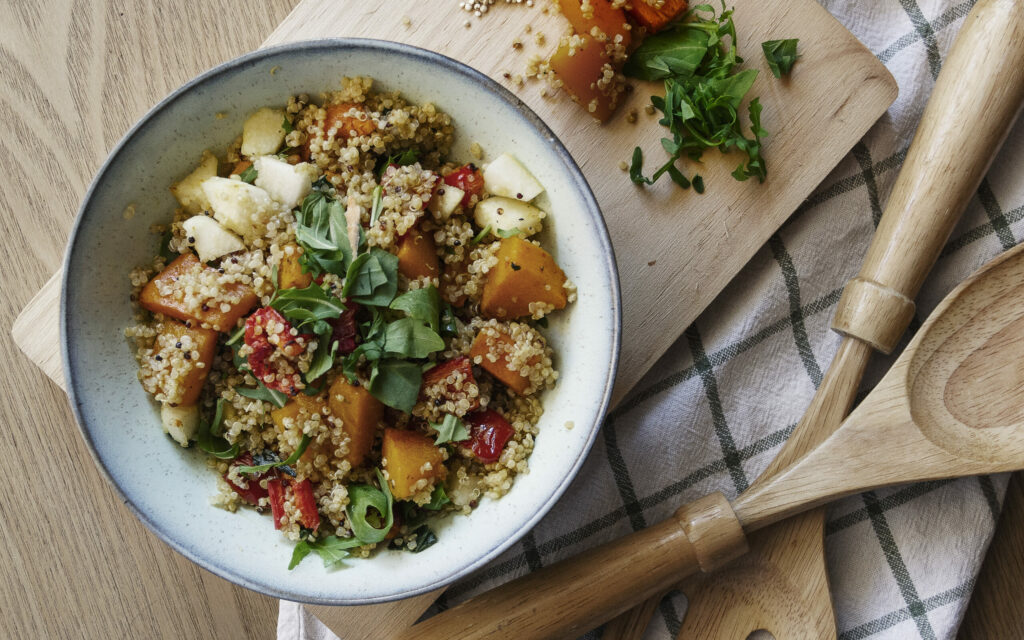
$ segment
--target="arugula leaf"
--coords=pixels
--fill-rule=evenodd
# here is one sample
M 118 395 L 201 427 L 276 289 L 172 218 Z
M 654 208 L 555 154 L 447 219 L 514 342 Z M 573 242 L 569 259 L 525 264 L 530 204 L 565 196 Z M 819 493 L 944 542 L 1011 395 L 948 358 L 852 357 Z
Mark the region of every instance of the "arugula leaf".
M 253 164 L 250 164 L 247 168 L 242 171 L 239 175 L 240 180 L 249 184 L 253 184 L 258 176 L 258 172 Z
M 288 568 L 290 570 L 294 569 L 304 558 L 314 551 L 322 558 L 325 568 L 329 568 L 339 563 L 346 557 L 350 555 L 347 549 L 362 546 L 366 543 L 356 538 L 341 538 L 331 535 L 319 540 L 312 541 L 305 539 L 298 542 L 295 547 Z
M 443 484 L 437 484 L 432 491 L 430 502 L 421 508 L 433 511 L 440 510 L 441 507 L 451 502 L 447 495 Z
M 412 318 L 403 318 L 387 324 L 384 343 L 386 355 L 394 357 L 413 358 L 425 358 L 430 354 L 444 349 L 444 340 L 434 331 L 417 320 Z
M 428 423 L 438 434 L 434 444 L 438 445 L 450 442 L 458 442 L 463 441 L 469 438 L 469 432 L 464 423 L 458 418 L 451 414 L 446 414 L 441 424 Z
M 762 43 L 762 49 L 770 70 L 776 78 L 780 78 L 790 72 L 793 65 L 798 59 L 797 49 L 798 39 L 784 39 L 780 40 L 770 40 Z
M 415 544 L 412 548 L 407 544 L 406 549 L 413 553 L 418 553 L 436 544 L 438 540 L 436 535 L 428 525 L 424 524 L 411 532 L 411 536 L 414 536 Z
M 367 253 L 362 253 L 353 260 L 347 271 L 346 279 L 342 294 L 344 298 L 369 306 L 387 306 L 394 298 L 397 291 L 398 259 L 395 255 L 374 247 Z
M 411 411 L 417 400 L 422 380 L 422 371 L 419 365 L 413 362 L 394 359 L 385 359 L 378 362 L 371 374 L 368 389 L 377 399 L 389 406 L 407 413 Z
M 709 34 L 703 29 L 685 29 L 667 31 L 647 37 L 642 44 L 629 58 L 623 68 L 624 74 L 643 80 L 658 80 L 673 76 L 691 76 L 695 72 L 707 52 L 709 45 Z
M 394 501 L 386 480 L 379 469 L 375 469 L 376 475 L 381 486 L 380 490 L 372 485 L 360 484 L 350 485 L 348 489 L 350 502 L 346 509 L 346 513 L 356 538 L 366 544 L 371 544 L 383 541 L 393 524 L 394 520 L 393 507 Z M 368 518 L 371 508 L 377 511 L 375 519 L 381 526 L 375 526 Z
M 323 335 L 318 335 L 318 341 L 316 350 L 308 370 L 304 374 L 304 378 L 308 381 L 314 381 L 331 369 L 333 365 L 337 352 L 338 346 L 338 341 L 332 339 L 334 330 L 330 330 Z M 310 390 L 304 388 L 304 392 Z M 317 395 L 315 393 L 306 395 Z
M 413 318 L 427 324 L 435 332 L 439 331 L 439 319 L 441 302 L 439 293 L 435 286 L 431 285 L 427 287 L 409 291 L 395 298 L 389 306 L 390 309 L 403 311 L 409 318 Z
M 440 311 L 439 322 L 440 325 L 439 332 L 443 339 L 458 336 L 458 327 L 454 309 L 450 303 L 445 301 Z
M 330 273 L 341 276 L 345 274 L 352 260 L 352 249 L 349 243 L 343 205 L 323 190 L 313 189 L 304 199 L 296 215 L 296 241 L 305 250 L 300 261 L 305 271 L 318 275 L 322 273 Z
M 304 289 L 289 289 L 279 290 L 274 296 L 270 304 L 271 307 L 281 312 L 289 321 L 293 322 L 296 329 L 300 329 L 307 325 L 314 325 L 318 320 L 336 319 L 346 310 L 346 306 L 338 299 L 330 295 L 319 285 L 314 282 Z
M 311 439 L 309 435 L 303 435 L 298 448 L 284 461 L 279 460 L 257 465 L 241 465 L 236 468 L 239 473 L 254 474 L 262 473 L 272 468 L 279 467 L 290 466 L 294 465 L 307 449 Z
M 271 403 L 279 408 L 283 408 L 287 402 L 288 395 L 268 388 L 260 381 L 257 388 L 253 389 L 241 387 L 236 387 L 235 390 L 239 395 L 246 397 Z
M 201 450 L 220 459 L 233 459 L 238 456 L 240 448 L 239 444 L 230 445 L 224 438 L 220 437 L 222 432 L 223 407 L 225 402 L 222 398 L 217 400 L 214 416 L 212 422 L 208 424 L 201 420 L 197 433 L 196 442 Z

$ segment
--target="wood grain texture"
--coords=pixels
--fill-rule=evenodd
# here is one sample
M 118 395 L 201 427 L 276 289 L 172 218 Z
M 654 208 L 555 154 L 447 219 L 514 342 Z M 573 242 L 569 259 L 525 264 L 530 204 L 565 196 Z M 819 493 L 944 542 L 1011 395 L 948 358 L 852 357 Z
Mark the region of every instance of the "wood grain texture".
M 234 586 L 196 566 L 159 541 L 125 508 L 98 471 L 74 424 L 65 395 L 16 349 L 11 333 L 16 314 L 60 265 L 67 235 L 89 180 L 120 136 L 156 101 L 196 73 L 255 47 L 290 10 L 294 0 L 249 3 L 238 0 L 213 0 L 187 5 L 169 1 L 87 2 L 60 0 L 49 3 L 3 2 L 0 29 L 0 119 L 7 133 L 0 140 L 0 279 L 4 302 L 0 307 L 0 350 L 5 357 L 0 414 L 0 446 L 18 466 L 0 490 L 0 608 L 4 613 L 4 636 L 26 638 L 274 638 L 276 626 L 277 601 Z M 49 353 L 48 371 L 55 369 L 55 310 L 52 299 L 38 309 Z

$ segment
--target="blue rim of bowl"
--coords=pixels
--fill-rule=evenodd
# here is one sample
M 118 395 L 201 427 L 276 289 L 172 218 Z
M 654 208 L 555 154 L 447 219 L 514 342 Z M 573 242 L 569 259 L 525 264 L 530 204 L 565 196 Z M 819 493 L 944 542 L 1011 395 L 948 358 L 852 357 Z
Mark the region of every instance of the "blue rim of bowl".
M 60 303 L 60 324 L 62 364 L 70 405 L 80 431 L 98 468 L 133 514 L 152 532 L 173 549 L 198 565 L 231 582 L 263 594 L 292 601 L 320 605 L 361 605 L 388 602 L 415 596 L 449 585 L 481 568 L 514 544 L 540 521 L 561 497 L 574 479 L 592 447 L 609 406 L 620 354 L 622 317 L 620 288 L 616 260 L 604 219 L 591 189 L 574 160 L 561 142 L 541 118 L 516 96 L 491 78 L 461 62 L 432 51 L 391 41 L 359 38 L 332 38 L 297 42 L 260 49 L 221 64 L 195 77 L 167 96 L 145 114 L 119 141 L 98 171 L 84 197 L 73 226 L 64 259 Z M 281 54 L 305 50 L 340 51 L 361 49 L 415 58 L 436 64 L 478 83 L 507 103 L 546 139 L 562 161 L 574 187 L 585 202 L 588 213 L 597 226 L 609 273 L 613 307 L 612 356 L 605 385 L 601 395 L 597 423 L 591 426 L 587 442 L 555 490 L 517 532 L 498 543 L 474 562 L 448 577 L 435 583 L 385 596 L 356 599 L 310 597 L 279 590 L 269 584 L 253 582 L 178 542 L 154 523 L 133 503 L 102 462 L 88 429 L 85 425 L 70 364 L 72 355 L 68 330 L 67 306 L 69 269 L 77 243 L 79 229 L 85 221 L 87 208 L 97 188 L 113 161 L 143 127 L 159 113 L 191 90 L 221 76 Z

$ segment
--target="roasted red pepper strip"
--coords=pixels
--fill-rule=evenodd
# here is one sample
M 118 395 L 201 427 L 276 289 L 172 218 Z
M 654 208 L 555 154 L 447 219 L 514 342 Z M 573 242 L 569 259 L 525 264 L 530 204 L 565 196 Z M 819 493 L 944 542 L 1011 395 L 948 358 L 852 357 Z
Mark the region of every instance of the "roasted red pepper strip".
M 483 193 L 484 183 L 482 174 L 476 166 L 472 164 L 467 164 L 444 177 L 444 181 L 447 185 L 457 187 L 465 192 L 461 202 L 463 207 L 468 207 L 472 196 L 479 196 Z
M 355 316 L 360 307 L 357 303 L 349 302 L 346 305 L 346 310 L 341 314 L 339 318 L 328 320 L 333 329 L 332 340 L 338 342 L 338 349 L 337 353 L 340 355 L 346 355 L 354 351 L 357 345 L 358 335 Z
M 515 430 L 505 418 L 495 411 L 491 410 L 484 410 L 466 416 L 466 421 L 471 425 L 470 432 L 470 448 L 478 459 L 484 463 L 492 463 L 498 460 L 508 441 L 513 437 Z
M 241 498 L 245 502 L 252 505 L 257 505 L 260 499 L 268 497 L 268 491 L 260 485 L 260 481 L 268 474 L 260 474 L 257 476 L 246 476 L 248 484 L 248 488 L 241 488 L 230 479 L 228 473 L 225 473 L 223 477 L 227 483 Z M 253 466 L 253 459 L 251 453 L 247 452 L 237 457 L 232 463 L 232 467 L 239 466 Z
M 452 372 L 459 371 L 464 375 L 464 382 L 476 384 L 472 369 L 472 361 L 466 356 L 459 356 L 448 361 L 439 364 L 424 373 L 422 379 L 421 389 L 435 385 L 445 380 Z M 449 399 L 454 401 L 458 399 L 459 395 L 465 393 L 449 383 L 445 387 L 445 396 Z M 468 410 L 472 411 L 479 407 L 479 397 L 475 396 L 471 401 L 472 403 Z
M 308 479 L 304 479 L 300 481 L 290 481 L 290 487 L 293 493 L 295 505 L 299 512 L 299 520 L 303 527 L 315 531 L 318 527 L 320 523 L 320 517 L 315 498 L 313 494 L 312 485 Z
M 284 520 L 286 516 L 284 508 L 284 484 L 280 478 L 273 478 L 267 482 L 268 495 L 275 529 L 281 529 L 284 524 Z
M 292 360 L 302 354 L 312 336 L 305 334 L 292 335 L 292 325 L 276 309 L 265 307 L 258 310 L 248 317 L 246 321 L 244 337 L 245 343 L 251 350 L 248 356 L 248 362 L 254 376 L 271 389 L 293 396 L 298 393 L 298 383 L 301 379 L 297 367 L 290 367 L 284 362 L 272 362 L 271 357 L 275 350 L 280 351 L 287 359 Z M 275 377 L 270 381 L 265 380 L 271 375 Z

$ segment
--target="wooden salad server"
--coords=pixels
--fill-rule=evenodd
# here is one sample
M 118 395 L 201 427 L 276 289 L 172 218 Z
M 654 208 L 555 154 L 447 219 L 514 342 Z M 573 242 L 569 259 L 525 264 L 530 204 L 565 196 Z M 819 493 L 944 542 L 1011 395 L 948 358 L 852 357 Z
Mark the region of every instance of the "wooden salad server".
M 846 287 L 833 327 L 847 336 L 802 422 L 772 467 L 734 504 L 750 505 L 750 496 L 771 494 L 780 472 L 793 479 L 791 465 L 809 451 L 816 460 L 825 441 L 848 410 L 872 347 L 891 352 L 913 314 L 913 298 L 1019 109 L 1024 78 L 1024 10 L 1009 2 L 982 0 L 969 15 L 946 62 L 860 275 Z M 694 600 L 680 637 L 744 638 L 754 629 L 767 628 L 780 637 L 826 637 L 835 633 L 822 558 L 822 516 L 819 512 L 799 519 L 786 531 L 776 527 L 755 538 L 753 544 L 775 568 L 761 582 L 778 593 L 781 567 L 786 597 L 767 602 L 772 595 L 747 589 L 738 596 L 725 587 L 716 593 L 732 596 L 735 606 L 732 614 Z M 607 588 L 597 587 L 600 575 L 616 576 L 599 566 L 594 580 L 585 580 L 584 593 L 562 592 L 566 580 L 591 567 L 584 554 L 479 597 L 415 627 L 413 637 L 548 637 L 583 631 L 610 617 L 628 603 L 606 601 Z M 688 527 L 694 546 L 675 560 L 692 563 L 719 547 L 699 542 L 701 534 L 722 533 L 734 545 L 743 535 L 709 523 L 729 521 L 729 512 L 723 498 L 707 497 L 677 511 L 678 522 L 669 521 L 623 539 L 673 546 Z M 489 627 L 479 616 L 480 607 L 525 616 L 527 622 Z M 667 564 L 657 557 L 639 561 L 631 548 L 629 570 L 622 577 L 646 566 L 653 579 Z M 660 593 L 673 582 L 671 573 L 661 589 L 650 590 L 650 583 L 625 589 L 633 603 L 638 593 Z M 646 624 L 606 628 L 606 638 L 628 637 Z M 963 119 L 946 114 L 970 114 L 981 123 L 967 132 L 956 126 Z M 812 542 L 809 555 L 784 534 L 794 532 Z M 759 577 L 747 562 L 734 570 L 746 580 Z M 709 504 L 724 520 L 712 519 L 698 526 Z M 760 520 L 739 518 L 748 532 L 762 526 Z M 566 600 L 556 613 L 547 611 L 543 605 L 556 602 L 561 594 Z M 628 544 L 621 541 L 600 548 L 604 555 Z M 900 480 L 961 475 L 952 469 L 940 476 L 919 476 Z M 648 602 L 647 615 L 631 617 L 644 623 L 653 609 Z M 546 578 L 563 585 L 551 592 Z M 808 574 L 817 582 L 811 586 L 801 581 Z M 884 437 L 882 429 L 860 428 Z M 791 504 L 781 510 L 793 514 L 798 510 Z M 785 575 L 795 566 L 801 575 Z M 593 615 L 576 614 L 583 607 Z M 594 598 L 605 603 L 595 608 Z M 788 620 L 780 629 L 771 626 Z M 841 434 L 853 430 L 845 424 Z
M 764 482 L 818 445 L 838 427 L 848 412 L 873 349 L 890 354 L 911 320 L 915 308 L 912 301 L 989 166 L 1024 103 L 1024 6 L 1005 0 L 982 0 L 969 12 L 943 66 L 860 272 L 847 286 L 837 306 L 832 328 L 845 337 L 809 406 L 787 443 L 756 482 Z M 767 629 L 779 640 L 836 638 L 836 631 L 824 556 L 824 507 L 780 523 L 750 538 L 751 553 L 710 578 L 698 575 L 680 587 L 689 601 L 679 636 L 688 640 L 745 640 L 754 630 Z M 663 593 L 611 621 L 605 628 L 605 639 L 640 640 Z

